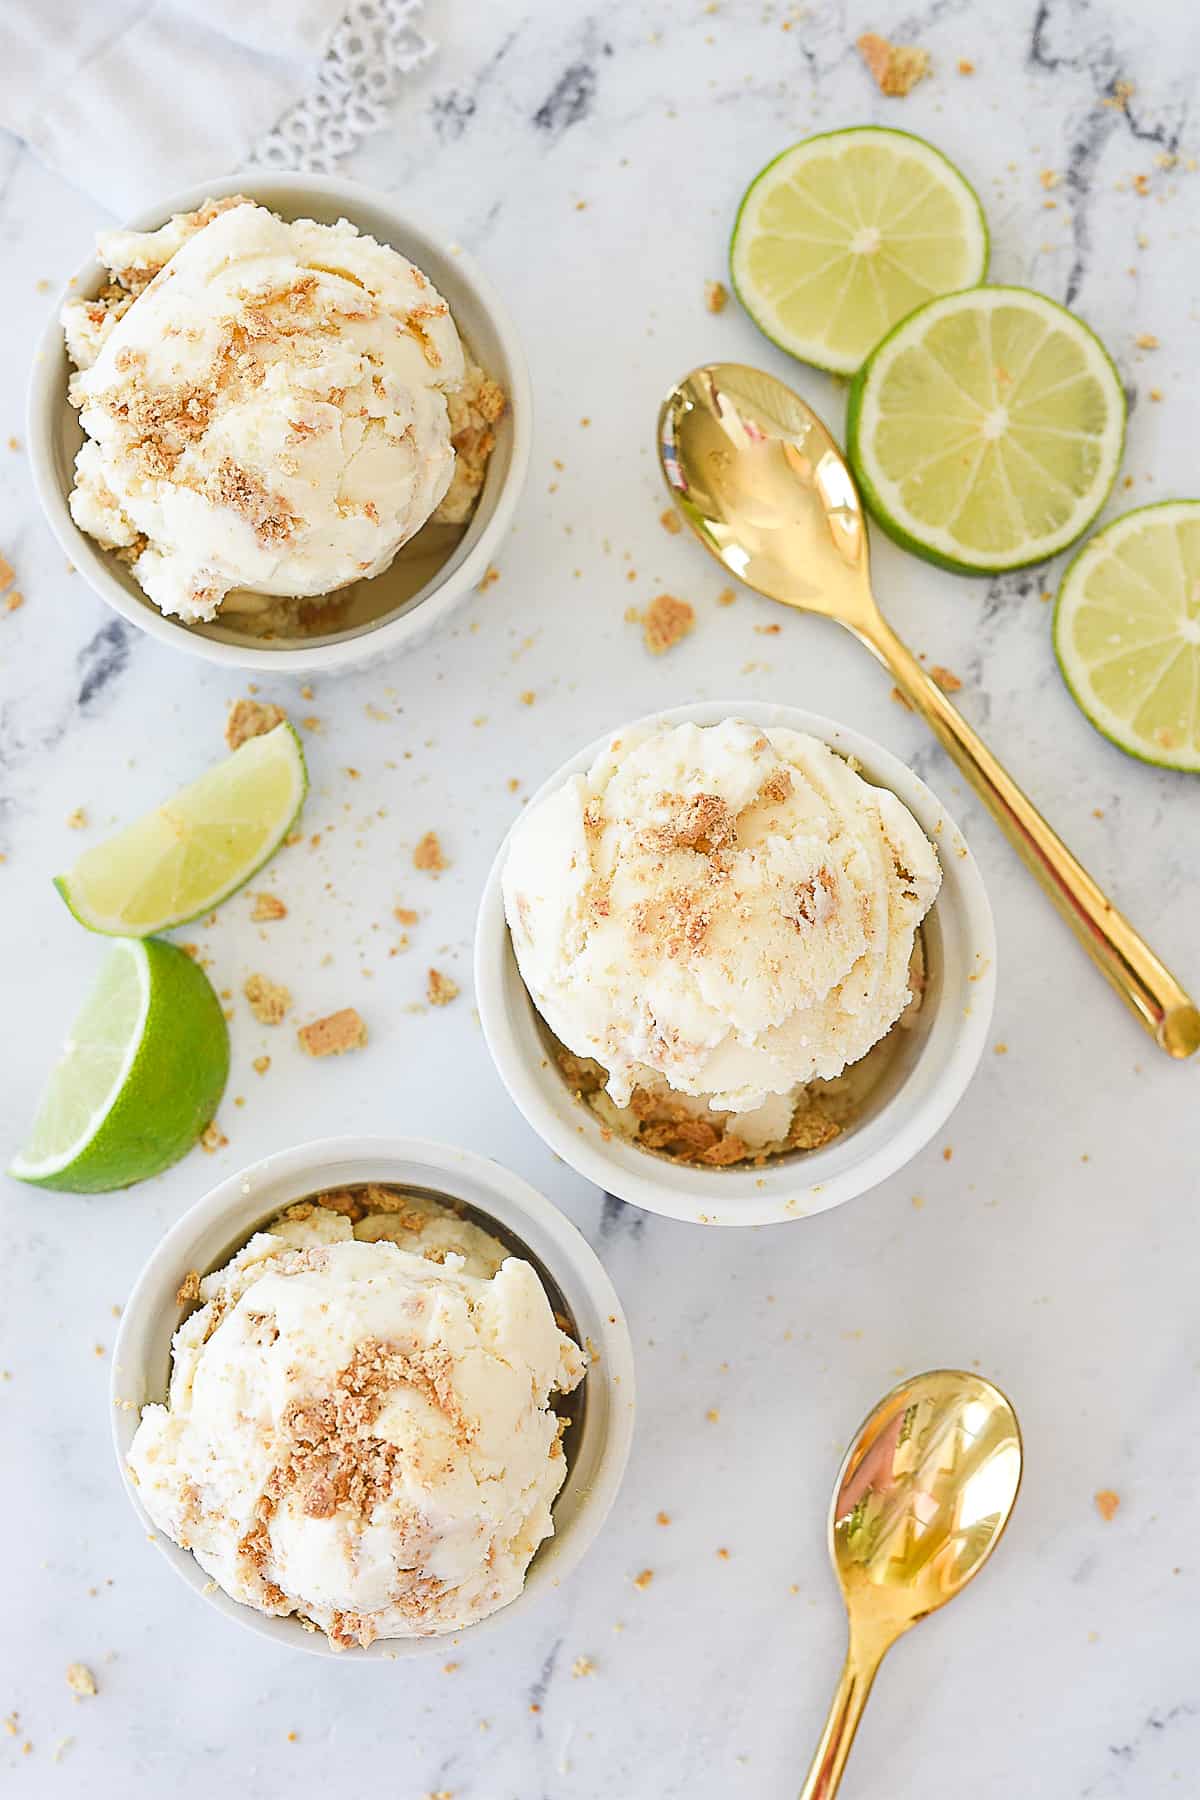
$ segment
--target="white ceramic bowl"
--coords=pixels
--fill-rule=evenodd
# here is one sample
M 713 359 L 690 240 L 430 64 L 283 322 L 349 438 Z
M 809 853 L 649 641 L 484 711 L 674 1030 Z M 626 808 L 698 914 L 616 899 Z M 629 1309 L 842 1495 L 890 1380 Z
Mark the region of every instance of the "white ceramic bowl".
M 708 1225 L 747 1226 L 792 1220 L 826 1210 L 875 1186 L 910 1160 L 937 1133 L 966 1088 L 984 1047 L 994 1002 L 996 943 L 991 909 L 978 869 L 957 827 L 931 790 L 885 748 L 841 725 L 796 708 L 746 702 L 707 702 L 679 707 L 637 722 L 641 725 L 713 724 L 732 716 L 809 733 L 860 764 L 867 779 L 894 791 L 938 847 L 944 883 L 923 928 L 928 978 L 925 1000 L 905 1050 L 855 1126 L 824 1148 L 774 1159 L 762 1168 L 705 1169 L 671 1162 L 603 1130 L 598 1117 L 569 1090 L 549 1055 L 541 1022 L 520 976 L 504 915 L 501 878 L 508 843 L 503 844 L 485 886 L 477 927 L 474 970 L 477 1002 L 488 1047 L 513 1100 L 542 1139 L 574 1169 L 621 1199 L 669 1217 Z M 587 767 L 614 734 L 609 733 L 572 757 L 531 797 L 530 805 Z
M 149 602 L 126 566 L 77 527 L 68 510 L 75 456 L 84 438 L 67 396 L 68 364 L 58 316 L 64 293 L 56 302 L 35 356 L 28 395 L 27 431 L 30 461 L 38 497 L 60 544 L 91 586 L 117 613 L 152 636 L 189 654 L 224 665 L 298 675 L 358 666 L 412 646 L 451 614 L 478 584 L 511 523 L 527 471 L 531 440 L 531 392 L 525 359 L 509 315 L 472 259 L 382 194 L 340 178 L 253 172 L 203 183 L 161 201 L 129 222 L 130 230 L 154 229 L 173 213 L 196 209 L 206 199 L 242 192 L 286 218 L 309 217 L 331 224 L 344 216 L 363 231 L 401 251 L 433 280 L 478 361 L 506 390 L 511 404 L 501 423 L 476 511 L 452 552 L 416 592 L 390 605 L 389 580 L 402 593 L 391 570 L 358 587 L 378 591 L 372 603 L 386 607 L 378 618 L 318 636 L 261 642 L 228 621 L 196 626 L 163 615 Z M 90 258 L 69 284 L 69 294 L 98 292 L 106 273 Z
M 269 1617 L 231 1599 L 212 1584 L 193 1556 L 152 1527 L 124 1463 L 145 1404 L 166 1399 L 172 1335 L 185 1315 L 175 1293 L 186 1271 L 220 1268 L 257 1229 L 282 1208 L 324 1189 L 370 1181 L 397 1184 L 466 1203 L 482 1224 L 532 1262 L 594 1356 L 582 1387 L 566 1481 L 553 1506 L 555 1533 L 535 1552 L 522 1593 L 506 1607 L 465 1630 L 472 1640 L 563 1582 L 596 1537 L 615 1499 L 629 1457 L 635 1410 L 633 1352 L 620 1300 L 597 1257 L 570 1221 L 532 1187 L 494 1163 L 464 1150 L 420 1140 L 367 1137 L 323 1140 L 275 1154 L 222 1183 L 186 1213 L 165 1236 L 146 1265 L 122 1314 L 112 1369 L 113 1429 L 118 1464 L 134 1509 L 175 1571 L 221 1613 L 277 1643 L 313 1653 L 379 1659 L 445 1648 L 459 1633 L 416 1639 L 381 1639 L 368 1648 L 335 1652 L 322 1634 L 308 1631 L 293 1617 Z

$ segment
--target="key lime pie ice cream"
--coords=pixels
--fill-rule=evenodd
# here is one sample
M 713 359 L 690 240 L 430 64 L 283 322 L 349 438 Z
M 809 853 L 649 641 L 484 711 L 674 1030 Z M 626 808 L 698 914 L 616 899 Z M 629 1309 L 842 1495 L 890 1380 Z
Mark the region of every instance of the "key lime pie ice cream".
M 175 1334 L 168 1403 L 145 1407 L 127 1461 L 146 1513 L 233 1598 L 270 1615 L 294 1614 L 325 1632 L 336 1648 L 458 1631 L 516 1598 L 538 1545 L 554 1531 L 550 1509 L 567 1473 L 561 1437 L 568 1422 L 554 1411 L 551 1397 L 573 1391 L 584 1377 L 584 1354 L 558 1326 L 537 1273 L 483 1230 L 427 1197 L 371 1185 L 328 1193 L 291 1207 L 257 1233 L 222 1269 L 185 1279 L 179 1298 L 200 1301 Z
M 563 1073 L 608 1124 L 647 1148 L 713 1167 L 821 1145 L 838 1134 L 878 1075 L 894 1027 L 919 1006 L 923 974 L 920 928 L 942 880 L 935 850 L 905 806 L 810 735 L 728 719 L 718 725 L 634 729 L 619 733 L 593 764 L 532 807 L 513 830 L 502 881 L 506 915 L 521 976 L 554 1038 Z
M 158 231 L 101 233 L 97 255 L 113 278 L 97 299 L 71 298 L 61 313 L 68 353 L 77 370 L 68 389 L 87 437 L 77 456 L 71 511 L 77 526 L 128 561 L 142 589 L 162 612 L 189 622 L 212 621 L 221 610 L 256 612 L 244 594 L 308 603 L 382 572 L 428 519 L 461 524 L 473 509 L 506 397 L 468 358 L 447 305 L 425 275 L 396 250 L 361 234 L 348 222 L 287 221 L 238 195 L 171 218 Z

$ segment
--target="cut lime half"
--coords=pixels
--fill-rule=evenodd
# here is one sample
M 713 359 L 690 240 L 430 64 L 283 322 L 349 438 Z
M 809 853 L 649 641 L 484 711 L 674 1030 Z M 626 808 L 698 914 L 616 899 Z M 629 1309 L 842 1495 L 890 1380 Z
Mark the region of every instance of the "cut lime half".
M 793 356 L 833 372 L 853 374 L 883 336 L 903 317 L 932 297 L 978 283 L 986 273 L 989 242 L 984 215 L 976 194 L 952 163 L 925 141 L 905 132 L 876 127 L 858 127 L 815 136 L 789 148 L 759 173 L 741 200 L 730 247 L 731 280 L 743 305 L 764 333 Z
M 885 530 L 901 545 L 944 567 L 971 574 L 996 573 L 1045 560 L 1075 541 L 1101 510 L 1115 478 L 1122 454 L 1126 407 L 1120 379 L 1103 345 L 1081 320 L 1041 294 L 1022 288 L 984 287 L 934 300 L 904 320 L 876 349 L 851 386 L 847 423 L 847 453 L 868 505 Z
M 307 789 L 306 761 L 293 727 L 283 723 L 243 744 L 233 754 L 153 811 L 87 852 L 55 883 L 73 914 L 90 930 L 122 936 L 146 936 L 182 924 L 212 909 L 251 878 L 277 849 L 295 821 Z
M 218 1000 L 204 972 L 181 950 L 159 940 L 126 939 L 114 944 L 49 1078 L 30 1136 L 8 1171 L 22 1181 L 54 1189 L 91 1193 L 125 1187 L 157 1173 L 185 1155 L 211 1120 L 223 1092 L 229 1065 L 228 1029 Z
M 1164 502 L 1125 513 L 1097 534 L 1070 564 L 1060 585 L 1054 614 L 1054 642 L 1059 665 L 1071 693 L 1090 722 L 1121 749 L 1148 762 L 1183 771 L 1200 772 L 1200 500 Z

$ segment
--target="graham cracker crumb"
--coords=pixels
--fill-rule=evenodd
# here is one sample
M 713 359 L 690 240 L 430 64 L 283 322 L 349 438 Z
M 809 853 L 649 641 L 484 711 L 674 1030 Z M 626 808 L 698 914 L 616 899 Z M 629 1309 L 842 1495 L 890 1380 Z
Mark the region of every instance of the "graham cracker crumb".
M 1039 178 L 1041 186 L 1048 191 L 1058 185 L 1059 177 L 1056 172 L 1048 168 L 1043 168 L 1040 173 Z
M 431 967 L 428 972 L 427 989 L 427 998 L 430 1004 L 436 1006 L 445 1006 L 454 1000 L 460 992 L 458 985 L 449 977 Z
M 536 698 L 536 694 L 534 690 L 525 690 L 519 696 L 521 703 L 526 706 L 532 706 L 535 702 Z
M 694 629 L 695 615 L 692 605 L 664 592 L 653 600 L 642 616 L 643 635 L 646 648 L 654 655 L 662 654 L 686 637 Z
M 6 613 L 12 613 L 20 609 L 25 603 L 25 597 L 21 591 L 14 589 L 6 595 L 3 603 Z
M 81 807 L 73 810 L 67 817 L 66 823 L 70 829 L 84 829 L 87 824 L 87 815 L 85 809 Z
M 595 1665 L 591 1658 L 583 1654 L 573 1661 L 571 1672 L 573 1678 L 584 1678 L 592 1674 L 595 1670 Z
M 451 865 L 444 853 L 437 833 L 431 829 L 423 835 L 413 851 L 413 863 L 418 870 L 429 872 L 442 872 Z
M 677 513 L 674 509 L 668 508 L 661 513 L 659 521 L 663 529 L 671 535 L 680 535 L 682 528 L 681 522 Z
M 500 570 L 494 565 L 489 565 L 477 586 L 477 591 L 483 592 L 500 579 Z
M 1105 97 L 1100 103 L 1105 107 L 1127 112 L 1129 100 L 1136 91 L 1136 85 L 1131 81 L 1124 79 L 1118 79 L 1113 85 L 1111 94 Z
M 342 1054 L 350 1050 L 367 1046 L 367 1027 L 355 1008 L 342 1009 L 299 1029 L 297 1035 L 302 1048 L 307 1054 L 315 1058 Z
M 713 1423 L 719 1422 L 720 1416 L 719 1408 L 709 1408 L 706 1413 L 706 1418 L 708 1422 Z
M 1005 1055 L 1008 1051 L 1008 1047 L 1007 1042 L 999 1041 L 993 1046 L 994 1054 L 999 1055 Z
M 175 1298 L 178 1305 L 185 1305 L 193 1303 L 199 1298 L 201 1277 L 197 1269 L 189 1269 L 177 1287 Z
M 1102 1519 L 1106 1522 L 1111 1522 L 1120 1505 L 1120 1497 L 1116 1492 L 1110 1489 L 1103 1489 L 1096 1492 L 1094 1496 L 1094 1503 Z
M 11 586 L 15 579 L 15 572 L 6 558 L 0 552 L 0 593 L 4 593 Z
M 220 1128 L 215 1119 L 205 1129 L 200 1138 L 200 1144 L 203 1151 L 212 1154 L 227 1146 L 229 1141 Z
M 1151 333 L 1142 333 L 1137 335 L 1134 341 L 1136 347 L 1147 350 L 1157 350 L 1160 346 L 1160 341 L 1157 336 Z
M 254 895 L 254 903 L 251 915 L 252 922 L 262 922 L 279 920 L 287 916 L 287 908 L 284 902 L 271 893 L 259 892 Z
M 263 1055 L 254 1059 L 252 1065 L 256 1073 L 262 1076 L 267 1072 L 271 1064 L 271 1059 L 269 1055 Z
M 661 1526 L 666 1526 L 670 1524 L 670 1515 L 664 1511 L 660 1510 L 656 1515 L 656 1523 Z
M 878 33 L 866 32 L 857 39 L 856 46 L 867 68 L 882 93 L 892 97 L 903 97 L 929 73 L 930 61 L 928 52 L 915 46 L 893 44 Z
M 398 906 L 393 909 L 395 918 L 405 927 L 411 927 L 417 924 L 420 916 L 418 912 L 406 907 Z
M 252 973 L 245 981 L 243 991 L 254 1015 L 259 1022 L 265 1025 L 279 1025 L 292 1006 L 292 995 L 285 986 L 273 982 L 260 973 Z
M 962 680 L 949 669 L 941 665 L 934 665 L 930 671 L 933 679 L 944 692 L 951 693 L 960 691 L 963 685 Z
M 229 750 L 234 751 L 251 738 L 267 733 L 286 720 L 286 714 L 279 706 L 250 699 L 239 699 L 230 705 L 225 727 L 225 740 Z
M 710 280 L 705 283 L 704 292 L 704 300 L 707 311 L 713 314 L 720 314 L 724 309 L 728 300 L 728 291 L 725 285 L 719 280 Z
M 96 1680 L 90 1669 L 79 1661 L 68 1665 L 66 1672 L 66 1683 L 77 1697 L 94 1697 L 98 1691 Z
M 974 62 L 966 58 L 962 58 L 958 60 L 957 69 L 958 73 L 962 76 L 969 76 L 975 73 L 975 66 Z
M 633 1580 L 633 1584 L 636 1589 L 643 1591 L 649 1587 L 653 1579 L 653 1571 L 647 1567 L 641 1571 Z
M 730 587 L 725 587 L 719 591 L 716 602 L 718 606 L 726 607 L 734 604 L 737 597 L 735 590 Z

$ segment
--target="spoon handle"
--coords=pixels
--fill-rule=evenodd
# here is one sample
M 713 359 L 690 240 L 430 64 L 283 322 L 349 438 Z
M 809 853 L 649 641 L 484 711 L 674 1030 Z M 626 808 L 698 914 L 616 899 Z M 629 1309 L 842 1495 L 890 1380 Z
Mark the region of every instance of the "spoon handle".
M 853 1741 L 882 1657 L 882 1650 L 867 1654 L 856 1645 L 852 1634 L 846 1659 L 812 1763 L 797 1800 L 830 1800 L 837 1793 Z
M 1186 1058 L 1200 1048 L 1200 1010 L 1132 925 L 1114 906 L 880 614 L 868 626 L 851 628 L 884 664 L 975 789 L 1101 971 L 1161 1049 L 1174 1058 Z

